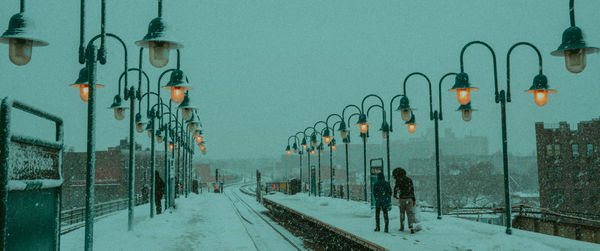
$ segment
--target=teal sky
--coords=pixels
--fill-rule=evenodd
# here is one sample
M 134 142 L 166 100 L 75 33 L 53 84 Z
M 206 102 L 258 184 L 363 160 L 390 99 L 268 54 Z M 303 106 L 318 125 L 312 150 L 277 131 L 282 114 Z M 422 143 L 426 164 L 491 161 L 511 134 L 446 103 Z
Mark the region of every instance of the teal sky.
M 182 68 L 195 86 L 190 95 L 199 106 L 209 150 L 206 158 L 276 157 L 281 154 L 289 136 L 334 112 L 339 113 L 346 104 L 359 104 L 365 95 L 373 93 L 383 96 L 388 110 L 390 97 L 402 93 L 402 82 L 405 76 L 417 70 L 431 77 L 436 108 L 438 79 L 445 73 L 459 70 L 459 54 L 463 45 L 473 40 L 486 41 L 496 50 L 500 85 L 504 90 L 506 83 L 506 52 L 515 42 L 526 41 L 535 44 L 543 54 L 544 71 L 551 87 L 558 90 L 544 107 L 536 107 L 531 94 L 524 93 L 537 73 L 537 58 L 533 50 L 523 47 L 515 50 L 511 57 L 512 103 L 508 104 L 509 151 L 521 155 L 535 151 L 534 121 L 554 123 L 566 121 L 572 124 L 598 117 L 597 79 L 600 74 L 600 54 L 589 55 L 584 73 L 572 74 L 566 71 L 563 58 L 549 56 L 560 43 L 562 31 L 569 26 L 568 0 L 515 0 L 493 1 L 468 0 L 372 1 L 358 0 L 300 1 L 278 0 L 164 0 L 164 16 L 171 24 L 185 47 L 182 51 Z M 13 66 L 8 59 L 8 46 L 0 45 L 0 96 L 10 96 L 59 115 L 65 120 L 65 143 L 79 151 L 85 151 L 87 106 L 79 98 L 77 89 L 67 86 L 74 81 L 81 66 L 76 60 L 79 37 L 79 0 L 52 1 L 28 0 L 27 13 L 34 18 L 41 36 L 51 44 L 47 47 L 34 48 L 32 61 L 24 67 Z M 465 55 L 465 67 L 473 84 L 482 89 L 473 94 L 473 106 L 478 109 L 470 123 L 464 123 L 456 111 L 458 104 L 453 93 L 443 91 L 444 119 L 439 126 L 452 128 L 457 134 L 488 135 L 492 152 L 500 149 L 500 108 L 493 101 L 493 74 L 490 53 L 480 46 L 472 46 Z M 98 81 L 106 86 L 98 91 L 97 148 L 102 150 L 128 136 L 128 120 L 116 121 L 108 108 L 116 92 L 118 77 L 123 67 L 123 53 L 117 43 L 110 40 L 108 63 L 98 68 Z M 137 67 L 138 49 L 133 43 L 146 33 L 148 23 L 157 13 L 156 1 L 129 0 L 125 1 L 107 0 L 107 31 L 121 36 L 128 45 L 130 67 Z M 425 82 L 419 78 L 410 78 L 407 90 L 421 127 L 411 136 L 401 124 L 399 114 L 395 114 L 393 140 L 419 136 L 434 125 L 428 118 L 428 99 Z M 577 0 L 576 5 L 576 23 L 584 31 L 589 45 L 600 46 L 599 1 Z M 86 39 L 99 32 L 99 1 L 87 1 Z M 47 138 L 49 125 L 20 118 L 15 121 L 16 130 Z M 5 1 L 0 13 L 0 29 L 5 31 L 9 18 L 20 9 L 16 1 Z M 151 78 L 153 88 L 162 69 L 152 68 L 144 54 L 144 66 Z M 135 135 L 144 146 L 150 146 L 146 133 Z M 378 128 L 380 117 L 377 113 L 370 121 Z M 381 142 L 379 134 L 372 134 L 371 142 Z M 168 66 L 175 67 L 174 53 Z M 451 80 L 443 85 L 444 90 L 452 86 Z M 134 84 L 137 76 L 132 73 L 130 80 Z

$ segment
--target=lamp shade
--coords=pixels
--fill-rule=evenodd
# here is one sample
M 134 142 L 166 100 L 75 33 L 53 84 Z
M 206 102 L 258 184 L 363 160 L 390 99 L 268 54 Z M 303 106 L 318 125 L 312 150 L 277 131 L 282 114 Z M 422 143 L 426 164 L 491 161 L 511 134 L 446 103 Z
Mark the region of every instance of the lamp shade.
M 470 83 L 469 84 L 469 79 L 468 74 L 464 72 L 461 72 L 455 76 L 455 83 L 451 89 L 448 90 L 457 93 L 457 99 L 459 103 L 463 105 L 469 103 L 470 101 L 471 95 L 470 95 L 472 91 L 474 91 L 478 90 L 478 88 L 472 87 Z
M 83 67 L 79 72 L 79 74 L 77 80 L 73 83 L 69 85 L 76 88 L 79 88 L 79 92 L 81 100 L 85 102 L 87 102 L 89 98 L 89 89 L 88 72 L 87 67 Z M 96 84 L 96 88 L 100 88 L 104 87 L 104 86 L 100 84 Z
M 172 36 L 169 26 L 162 17 L 152 19 L 148 27 L 148 31 L 142 40 L 136 41 L 135 44 L 141 47 L 148 48 L 149 50 L 149 60 L 152 65 L 158 68 L 164 67 L 168 63 L 169 57 L 169 51 L 171 50 L 183 48 L 183 45 L 174 38 Z
M 32 47 L 47 46 L 48 43 L 38 38 L 35 31 L 35 26 L 32 20 L 25 15 L 25 13 L 21 12 L 13 15 L 9 21 L 8 29 L 0 37 L 0 43 L 9 44 L 9 58 L 14 64 L 19 66 L 27 64 L 30 60 L 32 55 Z
M 539 74 L 535 77 L 534 78 L 533 83 L 531 87 L 527 90 L 525 91 L 528 93 L 532 93 L 534 96 L 534 102 L 539 106 L 544 106 L 548 101 L 548 94 L 551 93 L 555 93 L 558 91 L 551 89 L 549 89 L 548 81 L 546 76 L 542 74 Z
M 171 72 L 169 83 L 162 87 L 171 91 L 171 99 L 173 102 L 180 103 L 184 100 L 185 96 L 185 91 L 193 89 L 189 83 L 188 84 L 185 74 L 182 70 L 175 70 Z
M 189 97 L 189 92 L 185 92 L 184 98 L 180 105 L 179 104 L 178 109 L 180 109 L 182 113 L 182 116 L 184 120 L 190 120 L 193 115 L 194 111 L 198 110 L 197 106 L 194 105 Z
M 115 95 L 114 99 L 113 97 L 113 102 L 110 107 L 107 108 L 109 109 L 113 109 L 114 113 L 114 116 L 116 120 L 123 120 L 125 116 L 124 113 L 125 110 L 129 108 L 123 104 L 122 99 L 120 96 L 121 95 Z
M 396 110 L 401 112 L 401 117 L 403 121 L 407 121 L 410 120 L 410 116 L 412 111 L 416 109 L 410 107 L 410 103 L 408 97 L 404 96 L 402 96 L 400 100 L 400 103 L 397 109 Z

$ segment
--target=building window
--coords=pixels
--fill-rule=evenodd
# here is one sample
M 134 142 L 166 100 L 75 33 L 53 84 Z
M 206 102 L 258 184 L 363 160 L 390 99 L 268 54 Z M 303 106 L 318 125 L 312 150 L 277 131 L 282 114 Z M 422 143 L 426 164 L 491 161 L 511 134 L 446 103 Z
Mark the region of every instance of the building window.
M 553 155 L 553 145 L 546 145 L 546 156 L 549 157 Z
M 554 147 L 554 155 L 558 157 L 559 155 L 560 157 L 560 146 L 559 144 L 555 144 Z
M 587 155 L 585 156 L 590 157 L 592 157 L 594 153 L 594 148 L 593 144 L 587 144 Z
M 552 208 L 557 208 L 561 206 L 561 205 L 564 201 L 564 195 L 562 190 L 556 189 L 551 189 L 549 192 L 550 197 L 549 206 Z
M 560 181 L 562 174 L 562 168 L 559 166 L 549 166 L 547 170 L 548 172 L 548 180 L 551 181 Z
M 579 157 L 579 151 L 578 144 L 572 144 L 572 156 L 575 158 Z

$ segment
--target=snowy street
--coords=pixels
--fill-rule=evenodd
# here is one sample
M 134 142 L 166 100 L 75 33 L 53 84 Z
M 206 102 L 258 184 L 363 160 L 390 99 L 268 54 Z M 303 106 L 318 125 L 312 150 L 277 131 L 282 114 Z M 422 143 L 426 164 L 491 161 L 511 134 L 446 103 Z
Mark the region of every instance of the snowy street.
M 257 204 L 254 198 L 239 192 L 239 186 L 233 186 L 225 189 L 225 194 L 205 192 L 199 195 L 191 194 L 189 198 L 177 200 L 176 209 L 168 210 L 165 214 L 157 215 L 153 220 L 148 217 L 148 205 L 136 206 L 136 214 L 135 229 L 131 232 L 127 232 L 127 211 L 125 210 L 100 220 L 95 225 L 94 245 L 96 250 L 299 250 L 295 245 L 301 246 L 300 242 L 282 228 L 277 229 L 286 235 L 295 244 L 293 245 L 269 225 L 277 225 L 273 222 L 267 223 L 262 218 L 269 219 L 265 216 L 260 217 L 255 212 L 266 210 L 261 205 Z M 61 250 L 68 250 L 78 251 L 83 249 L 84 228 L 80 228 L 61 237 Z

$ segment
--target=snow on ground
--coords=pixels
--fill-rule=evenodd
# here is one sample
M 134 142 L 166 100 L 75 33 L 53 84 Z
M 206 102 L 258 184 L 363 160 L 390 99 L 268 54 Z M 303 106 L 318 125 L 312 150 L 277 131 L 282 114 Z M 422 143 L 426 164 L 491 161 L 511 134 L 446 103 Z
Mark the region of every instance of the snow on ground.
M 234 210 L 230 201 L 224 194 L 204 193 L 199 195 L 192 194 L 187 198 L 180 198 L 176 200 L 177 208 L 157 216 L 153 219 L 149 219 L 149 209 L 147 204 L 135 208 L 136 217 L 134 231 L 127 232 L 127 209 L 96 222 L 94 226 L 94 250 L 228 250 L 254 250 L 255 248 Z M 84 249 L 84 227 L 61 236 L 61 250 L 68 251 L 79 251 Z
M 399 209 L 395 205 L 390 212 L 390 233 L 383 233 L 383 215 L 381 215 L 381 222 L 382 232 L 374 232 L 375 224 L 374 210 L 370 210 L 370 205 L 360 202 L 342 200 L 323 197 L 310 197 L 305 194 L 299 194 L 291 196 L 279 193 L 265 197 L 269 199 L 301 212 L 387 248 L 391 250 L 530 250 L 600 250 L 600 245 L 591 243 L 515 229 L 512 235 L 505 234 L 505 227 L 470 221 L 447 216 L 441 220 L 437 220 L 437 215 L 430 213 L 418 213 L 419 224 L 424 230 L 411 235 L 408 231 L 400 232 Z

